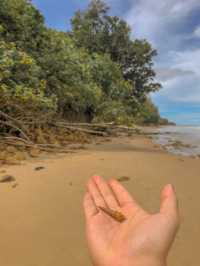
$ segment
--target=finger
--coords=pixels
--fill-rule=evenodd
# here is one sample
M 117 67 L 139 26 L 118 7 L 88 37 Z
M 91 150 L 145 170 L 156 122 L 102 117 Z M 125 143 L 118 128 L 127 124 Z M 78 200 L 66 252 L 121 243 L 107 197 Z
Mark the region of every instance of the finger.
M 161 193 L 160 208 L 160 213 L 162 213 L 168 216 L 169 217 L 173 218 L 177 223 L 179 219 L 179 217 L 178 204 L 175 192 L 172 185 L 168 185 L 166 186 L 165 186 Z
M 134 207 L 136 209 L 140 208 L 139 207 L 139 205 L 137 203 L 129 193 L 117 180 L 113 179 L 112 178 L 109 183 L 115 195 L 115 196 L 119 203 L 122 207 L 128 203 L 131 203 Z
M 94 176 L 93 179 L 96 184 L 108 207 L 112 209 L 118 209 L 120 207 L 115 197 L 113 192 L 108 184 L 102 177 L 98 176 Z
M 90 179 L 87 186 L 88 188 L 88 190 L 90 194 L 91 195 L 94 202 L 97 208 L 98 205 L 99 206 L 106 207 L 105 201 L 104 200 L 99 190 L 98 189 L 96 184 L 92 178 L 90 178 Z
M 89 192 L 87 192 L 84 197 L 83 202 L 83 206 L 86 219 L 87 220 L 94 216 L 98 213 L 98 211 L 92 198 Z

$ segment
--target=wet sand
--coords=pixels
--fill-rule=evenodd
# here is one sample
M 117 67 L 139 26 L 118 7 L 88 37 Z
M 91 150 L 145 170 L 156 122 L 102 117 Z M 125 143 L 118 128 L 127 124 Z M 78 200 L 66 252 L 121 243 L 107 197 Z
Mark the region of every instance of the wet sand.
M 157 211 L 159 204 L 159 196 L 161 187 L 168 183 L 174 184 L 179 198 L 182 221 L 182 225 L 169 258 L 169 266 L 199 266 L 200 260 L 199 244 L 200 238 L 200 195 L 199 191 L 200 183 L 200 159 L 188 158 L 169 154 L 146 138 L 137 136 L 133 137 L 114 138 L 111 142 L 106 142 L 99 145 L 89 145 L 87 149 L 76 153 L 63 156 L 57 156 L 41 161 L 37 160 L 20 165 L 0 168 L 0 176 L 6 174 L 1 172 L 4 168 L 7 174 L 14 175 L 19 186 L 12 187 L 13 183 L 0 183 L 0 266 L 77 266 L 91 265 L 87 251 L 84 234 L 84 221 L 81 201 L 84 193 L 86 180 L 93 174 L 102 175 L 106 178 L 127 176 L 131 179 L 123 183 L 142 205 L 150 211 Z M 46 167 L 36 172 L 35 167 Z

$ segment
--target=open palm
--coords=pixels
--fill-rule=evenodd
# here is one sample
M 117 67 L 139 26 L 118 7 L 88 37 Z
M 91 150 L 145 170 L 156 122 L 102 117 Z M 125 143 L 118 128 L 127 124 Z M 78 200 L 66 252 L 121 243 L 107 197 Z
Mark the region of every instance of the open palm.
M 160 212 L 156 214 L 151 214 L 142 209 L 139 205 L 121 184 L 114 179 L 107 183 L 101 176 L 95 176 L 88 181 L 88 191 L 84 198 L 84 207 L 86 218 L 86 231 L 89 248 L 94 265 L 97 266 L 137 265 L 142 265 L 140 262 L 144 260 L 152 261 L 152 265 L 164 265 L 168 251 L 173 241 L 178 225 L 178 216 L 177 203 L 174 191 L 170 185 L 166 186 L 161 195 L 161 203 Z M 126 219 L 122 224 L 118 222 L 103 212 L 98 210 L 98 206 L 119 211 L 125 215 Z

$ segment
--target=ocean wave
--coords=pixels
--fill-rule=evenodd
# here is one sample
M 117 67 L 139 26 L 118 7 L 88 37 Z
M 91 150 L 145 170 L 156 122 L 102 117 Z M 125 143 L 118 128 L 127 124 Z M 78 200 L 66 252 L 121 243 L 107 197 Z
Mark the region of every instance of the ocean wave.
M 159 134 L 153 137 L 156 142 L 162 145 L 169 151 L 173 153 L 187 156 L 196 155 L 200 156 L 200 126 L 169 126 L 165 127 L 162 127 L 156 130 L 161 134 Z

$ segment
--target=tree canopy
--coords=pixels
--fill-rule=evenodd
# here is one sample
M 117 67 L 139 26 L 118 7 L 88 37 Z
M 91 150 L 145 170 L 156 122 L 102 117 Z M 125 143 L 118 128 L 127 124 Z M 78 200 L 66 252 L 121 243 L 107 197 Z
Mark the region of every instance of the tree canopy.
M 77 47 L 84 47 L 91 53 L 109 54 L 113 62 L 115 62 L 120 65 L 124 79 L 131 81 L 133 88 L 133 94 L 140 102 L 144 102 L 148 93 L 156 91 L 160 89 L 160 84 L 154 82 L 155 72 L 153 69 L 153 57 L 157 55 L 157 53 L 146 40 L 139 40 L 137 39 L 133 40 L 131 36 L 131 29 L 127 23 L 119 17 L 108 15 L 109 8 L 105 3 L 99 0 L 92 0 L 87 10 L 82 12 L 78 11 L 72 20 L 72 35 L 76 43 Z
M 70 120 L 99 121 L 114 121 L 118 123 L 130 123 L 139 121 L 148 122 L 147 115 L 153 113 L 159 119 L 159 113 L 156 108 L 147 107 L 149 93 L 159 90 L 161 86 L 154 81 L 155 73 L 153 66 L 153 59 L 156 53 L 147 40 L 138 40 L 133 38 L 129 25 L 119 17 L 109 15 L 109 8 L 102 0 L 92 0 L 85 11 L 77 11 L 72 19 L 72 28 L 70 32 L 62 32 L 46 27 L 42 14 L 27 0 L 0 0 L 0 99 L 1 109 L 15 116 L 33 116 L 51 114 Z

